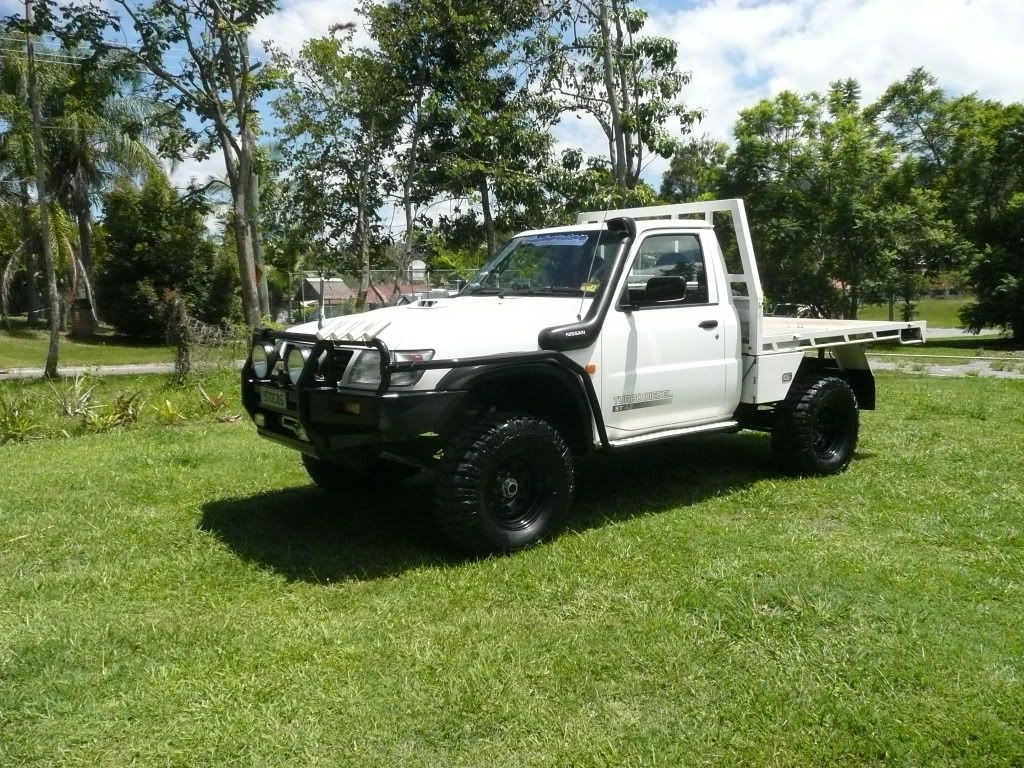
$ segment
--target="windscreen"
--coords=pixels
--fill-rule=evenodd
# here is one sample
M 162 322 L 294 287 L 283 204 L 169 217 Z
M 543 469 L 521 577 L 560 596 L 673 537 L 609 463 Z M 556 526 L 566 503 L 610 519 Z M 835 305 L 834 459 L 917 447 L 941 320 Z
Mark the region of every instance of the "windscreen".
M 524 295 L 579 296 L 598 294 L 611 271 L 612 264 L 624 237 L 623 233 L 590 231 L 530 235 L 515 238 L 471 279 L 461 295 Z

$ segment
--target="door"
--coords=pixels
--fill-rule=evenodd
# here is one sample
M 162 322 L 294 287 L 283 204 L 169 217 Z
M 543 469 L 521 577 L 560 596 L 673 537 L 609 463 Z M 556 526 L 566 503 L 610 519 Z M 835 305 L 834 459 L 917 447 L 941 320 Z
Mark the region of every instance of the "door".
M 726 395 L 726 339 L 736 332 L 736 316 L 730 303 L 720 304 L 713 263 L 711 273 L 697 233 L 649 234 L 636 249 L 621 297 L 609 313 L 602 330 L 602 412 L 610 438 L 708 422 L 729 416 Z

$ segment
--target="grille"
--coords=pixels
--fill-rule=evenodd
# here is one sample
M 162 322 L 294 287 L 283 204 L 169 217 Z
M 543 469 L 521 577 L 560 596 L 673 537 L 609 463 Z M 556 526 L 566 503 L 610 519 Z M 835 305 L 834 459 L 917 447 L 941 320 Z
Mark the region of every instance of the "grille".
M 337 383 L 341 380 L 353 355 L 353 350 L 338 349 L 327 351 L 318 371 L 317 377 L 318 381 Z

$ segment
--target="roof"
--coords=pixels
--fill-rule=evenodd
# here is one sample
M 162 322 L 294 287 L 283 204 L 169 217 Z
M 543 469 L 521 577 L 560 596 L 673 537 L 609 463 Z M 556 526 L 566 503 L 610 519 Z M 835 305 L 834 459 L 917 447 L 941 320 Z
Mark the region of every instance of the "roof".
M 384 282 L 374 283 L 374 287 L 384 300 L 390 302 L 399 295 L 410 295 L 420 293 L 424 293 L 431 290 L 431 286 L 426 283 L 393 282 L 388 281 Z M 379 300 L 376 293 L 371 288 L 368 300 L 375 303 Z
M 713 229 L 712 225 L 701 219 L 649 219 L 635 221 L 638 234 L 644 233 L 648 231 L 666 228 L 679 229 Z M 574 232 L 590 232 L 599 230 L 604 228 L 602 224 L 574 224 L 570 225 L 524 231 L 517 234 L 516 237 Z
M 324 288 L 324 302 L 340 301 L 357 298 L 355 292 L 340 278 L 325 278 L 323 282 Z M 320 301 L 320 278 L 305 277 L 301 294 L 305 300 Z
M 367 297 L 367 301 L 372 304 L 391 303 L 401 295 L 409 296 L 428 292 L 433 288 L 429 283 L 386 280 L 380 282 L 374 281 Z M 338 302 L 357 298 L 358 288 L 352 288 L 342 277 L 324 278 L 324 303 Z M 297 294 L 297 298 L 309 301 L 319 302 L 319 295 L 320 278 L 315 277 L 305 277 L 303 290 Z

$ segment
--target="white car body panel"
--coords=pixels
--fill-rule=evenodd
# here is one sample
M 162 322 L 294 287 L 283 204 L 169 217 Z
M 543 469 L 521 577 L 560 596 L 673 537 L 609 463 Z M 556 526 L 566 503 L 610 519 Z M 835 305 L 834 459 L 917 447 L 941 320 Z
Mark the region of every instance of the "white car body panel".
M 428 300 L 325 320 L 322 327 L 315 321 L 290 328 L 289 332 L 342 341 L 379 338 L 393 351 L 434 350 L 434 359 L 464 358 L 514 352 L 538 351 L 538 335 L 545 327 L 574 322 L 581 311 L 585 315 L 592 300 L 588 298 L 581 302 L 579 297 L 467 296 L 448 299 Z M 426 371 L 413 390 L 432 390 L 448 370 Z M 581 365 L 598 362 L 589 350 L 578 350 L 567 354 Z
M 700 203 L 580 214 L 576 225 L 532 230 L 516 237 L 600 230 L 608 219 L 624 216 L 635 218 L 637 232 L 615 294 L 624 297 L 630 268 L 645 239 L 656 234 L 697 236 L 704 257 L 708 303 L 630 308 L 613 303 L 592 346 L 563 353 L 582 367 L 594 366 L 591 377 L 610 442 L 644 439 L 659 432 L 677 434 L 717 424 L 729 427 L 739 404 L 764 405 L 783 400 L 806 352 L 830 347 L 841 369 L 869 369 L 862 349 L 872 341 L 923 342 L 926 324 L 763 317 L 761 284 L 741 200 Z M 546 328 L 574 323 L 586 316 L 593 298 L 469 295 L 447 299 L 426 299 L 408 305 L 295 326 L 288 331 L 337 342 L 382 340 L 391 351 L 434 350 L 434 361 L 539 351 L 538 335 Z M 712 224 L 715 212 L 732 214 L 743 272 L 729 275 Z M 427 370 L 412 390 L 432 390 L 450 369 Z M 594 440 L 599 443 L 595 421 Z

